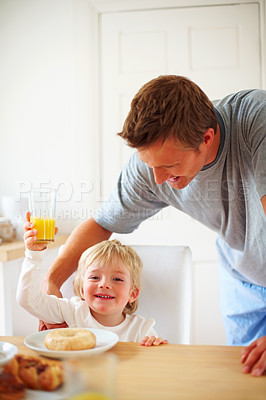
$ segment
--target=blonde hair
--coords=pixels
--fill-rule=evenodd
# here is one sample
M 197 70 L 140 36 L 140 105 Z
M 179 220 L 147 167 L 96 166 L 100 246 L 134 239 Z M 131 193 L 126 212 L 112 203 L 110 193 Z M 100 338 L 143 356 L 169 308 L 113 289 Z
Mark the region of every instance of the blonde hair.
M 80 258 L 76 275 L 73 284 L 74 293 L 82 299 L 84 300 L 83 287 L 83 282 L 85 273 L 89 266 L 93 264 L 97 260 L 100 266 L 104 264 L 107 265 L 111 264 L 118 259 L 122 261 L 126 268 L 130 271 L 131 289 L 141 289 L 141 274 L 143 265 L 141 260 L 137 253 L 129 246 L 123 245 L 117 240 L 105 240 L 89 248 L 82 254 Z M 124 314 L 132 314 L 137 310 L 138 304 L 138 298 L 131 303 L 127 303 L 123 311 Z

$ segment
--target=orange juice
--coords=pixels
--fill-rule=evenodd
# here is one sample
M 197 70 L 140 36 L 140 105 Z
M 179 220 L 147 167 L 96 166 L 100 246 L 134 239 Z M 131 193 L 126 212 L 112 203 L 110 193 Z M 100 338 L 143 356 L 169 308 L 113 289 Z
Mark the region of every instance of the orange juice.
M 93 392 L 90 392 L 86 393 L 78 394 L 68 399 L 71 400 L 112 400 L 109 396 L 104 394 Z
M 51 219 L 38 217 L 31 216 L 30 219 L 30 223 L 34 223 L 34 227 L 37 231 L 37 242 L 40 241 L 40 242 L 47 241 L 54 241 L 55 229 L 55 219 Z

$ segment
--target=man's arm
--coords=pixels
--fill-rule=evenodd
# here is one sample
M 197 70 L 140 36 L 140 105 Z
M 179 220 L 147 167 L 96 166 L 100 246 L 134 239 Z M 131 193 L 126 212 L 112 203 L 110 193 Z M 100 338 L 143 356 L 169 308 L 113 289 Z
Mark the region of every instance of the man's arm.
M 43 291 L 49 294 L 53 294 L 59 297 L 62 297 L 60 290 L 60 288 L 67 279 L 77 268 L 79 259 L 82 253 L 89 247 L 104 240 L 108 240 L 113 233 L 103 228 L 91 218 L 85 221 L 74 230 L 66 241 L 63 252 L 55 261 L 48 271 L 43 283 Z
M 264 210 L 265 215 L 266 217 L 266 196 L 263 196 L 261 199 L 262 206 Z

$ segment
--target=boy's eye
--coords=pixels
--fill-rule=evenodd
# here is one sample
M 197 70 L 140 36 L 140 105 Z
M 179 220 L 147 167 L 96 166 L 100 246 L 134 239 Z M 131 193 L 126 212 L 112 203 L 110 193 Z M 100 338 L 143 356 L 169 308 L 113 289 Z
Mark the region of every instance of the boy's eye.
M 97 276 L 90 276 L 89 279 L 92 280 L 96 280 L 100 278 Z
M 120 282 L 124 281 L 120 278 L 114 278 L 115 281 L 122 281 Z

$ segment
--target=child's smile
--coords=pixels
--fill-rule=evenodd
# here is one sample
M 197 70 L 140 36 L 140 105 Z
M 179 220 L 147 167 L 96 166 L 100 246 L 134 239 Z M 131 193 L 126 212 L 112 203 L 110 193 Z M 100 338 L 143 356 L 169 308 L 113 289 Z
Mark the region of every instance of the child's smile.
M 102 299 L 107 299 L 105 300 L 114 299 L 114 296 L 104 295 L 100 294 L 96 294 L 95 297 Z

